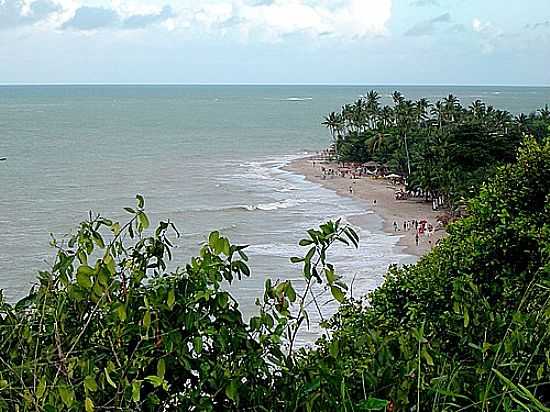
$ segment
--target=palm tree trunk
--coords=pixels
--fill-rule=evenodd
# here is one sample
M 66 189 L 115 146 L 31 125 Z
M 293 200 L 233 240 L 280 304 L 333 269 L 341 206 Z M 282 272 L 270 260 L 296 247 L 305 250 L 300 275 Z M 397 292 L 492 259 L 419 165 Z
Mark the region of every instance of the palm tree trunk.
M 408 147 L 407 134 L 405 131 L 404 137 L 405 147 L 407 159 L 408 176 L 409 175 L 410 177 L 411 172 L 410 159 Z

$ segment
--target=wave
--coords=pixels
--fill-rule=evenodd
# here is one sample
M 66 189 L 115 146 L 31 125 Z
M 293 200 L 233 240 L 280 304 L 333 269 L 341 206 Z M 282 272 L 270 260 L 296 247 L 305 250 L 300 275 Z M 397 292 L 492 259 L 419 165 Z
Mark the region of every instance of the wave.
M 272 180 L 272 178 L 263 173 L 243 173 L 241 174 L 234 174 L 229 177 L 232 179 L 250 179 L 254 180 L 255 179 L 268 180 Z
M 296 206 L 303 203 L 307 203 L 307 200 L 303 199 L 288 199 L 269 203 L 261 203 L 257 205 L 248 205 L 244 207 L 246 210 L 251 211 L 261 210 L 262 211 L 271 211 L 281 209 L 285 209 Z
M 184 214 L 222 212 L 241 211 L 272 211 L 280 209 L 285 209 L 297 206 L 304 203 L 308 203 L 310 201 L 303 199 L 287 199 L 273 202 L 248 205 L 242 205 L 228 206 L 216 208 L 203 208 L 184 210 L 178 213 Z M 235 226 L 231 226 L 232 229 Z
M 289 102 L 297 101 L 309 101 L 313 100 L 313 97 L 298 97 L 278 98 L 269 98 L 267 97 L 263 99 L 265 100 L 272 101 L 291 101 Z
M 288 97 L 290 98 L 282 99 L 280 100 L 282 101 L 309 101 L 314 99 L 311 97 Z
M 298 190 L 300 190 L 299 188 L 292 186 L 291 187 L 287 187 L 279 189 L 275 189 L 276 192 L 282 193 L 286 193 Z

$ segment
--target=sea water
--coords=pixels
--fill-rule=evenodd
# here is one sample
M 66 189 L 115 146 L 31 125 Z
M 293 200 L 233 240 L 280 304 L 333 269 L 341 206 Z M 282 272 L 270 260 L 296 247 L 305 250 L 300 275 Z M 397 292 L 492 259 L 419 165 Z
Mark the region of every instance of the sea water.
M 129 217 L 121 208 L 135 204 L 135 194 L 142 194 L 153 221 L 170 218 L 181 231 L 172 267 L 183 264 L 196 254 L 211 230 L 219 230 L 234 242 L 248 244 L 252 276 L 234 284 L 230 289 L 238 298 L 245 313 L 254 313 L 254 300 L 261 296 L 265 279 L 301 279 L 300 267 L 289 263 L 289 257 L 306 253 L 296 244 L 308 229 L 328 220 L 373 212 L 365 203 L 342 197 L 283 168 L 293 159 L 326 147 L 330 142 L 329 132 L 320 124 L 325 114 L 355 100 L 373 87 L 383 96 L 382 103 L 390 103 L 393 89 L 399 89 L 409 98 L 428 97 L 433 101 L 452 92 L 466 105 L 477 98 L 514 112 L 535 110 L 550 101 L 550 88 L 461 87 L 294 86 L 2 86 L 0 90 L 0 156 L 8 159 L 0 163 L 0 288 L 9 302 L 22 297 L 35 281 L 37 272 L 51 266 L 55 252 L 48 246 L 51 233 L 58 237 L 70 232 L 92 210 L 121 221 Z M 330 258 L 349 283 L 353 282 L 355 296 L 365 293 L 380 285 L 388 265 L 408 259 L 395 245 L 398 238 L 383 234 L 380 223 L 360 228 L 361 244 L 359 251 L 338 246 Z M 330 312 L 335 306 L 330 304 L 322 309 Z

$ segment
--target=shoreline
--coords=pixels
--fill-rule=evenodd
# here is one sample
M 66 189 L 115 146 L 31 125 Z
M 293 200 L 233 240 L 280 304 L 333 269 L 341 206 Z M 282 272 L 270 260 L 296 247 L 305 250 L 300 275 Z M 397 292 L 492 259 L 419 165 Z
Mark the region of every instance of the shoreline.
M 400 248 L 403 253 L 419 258 L 429 252 L 446 233 L 443 229 L 435 230 L 431 236 L 425 234 L 420 236 L 418 247 L 415 239 L 416 229 L 405 230 L 403 222 L 413 220 L 425 220 L 436 228 L 438 227 L 437 218 L 442 212 L 432 210 L 431 203 L 420 200 L 395 200 L 395 191 L 402 187 L 402 185 L 394 185 L 383 179 L 375 179 L 368 177 L 353 179 L 346 177 L 332 176 L 322 179 L 321 166 L 316 160 L 314 167 L 311 157 L 304 157 L 290 162 L 284 169 L 303 176 L 307 180 L 318 184 L 325 188 L 335 191 L 338 195 L 349 197 L 359 200 L 365 204 L 365 211 L 371 211 L 382 220 L 382 228 L 385 233 L 391 236 L 400 236 L 396 246 Z M 363 215 L 357 219 L 351 219 L 352 223 L 362 226 Z M 337 164 L 323 164 L 322 167 L 337 169 Z M 397 222 L 398 232 L 394 227 L 394 222 Z M 368 219 L 369 215 L 365 215 L 364 219 Z M 353 193 L 349 191 L 350 185 Z

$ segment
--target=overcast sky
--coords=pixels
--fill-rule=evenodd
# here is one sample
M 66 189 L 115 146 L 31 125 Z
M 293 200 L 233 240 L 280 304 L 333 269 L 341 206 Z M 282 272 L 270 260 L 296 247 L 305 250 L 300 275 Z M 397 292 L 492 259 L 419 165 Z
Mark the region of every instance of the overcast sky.
M 550 0 L 204 0 L 0 0 L 0 83 L 306 83 L 339 84 L 448 84 L 550 85 Z

